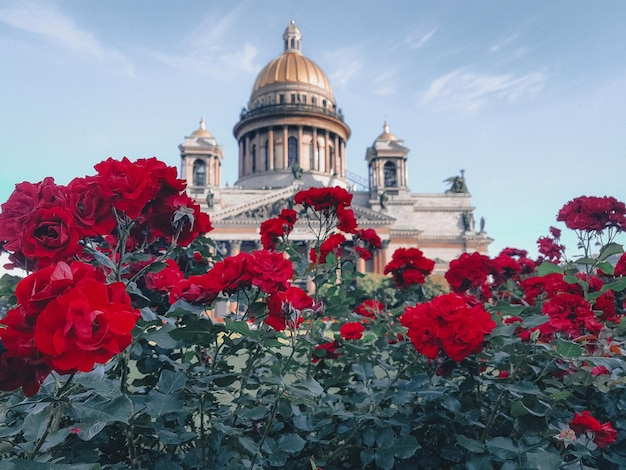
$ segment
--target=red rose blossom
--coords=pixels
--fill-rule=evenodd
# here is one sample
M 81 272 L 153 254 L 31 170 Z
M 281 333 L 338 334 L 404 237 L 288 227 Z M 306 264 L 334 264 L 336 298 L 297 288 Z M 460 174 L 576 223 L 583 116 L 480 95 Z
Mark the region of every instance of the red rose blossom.
M 341 325 L 340 329 L 340 333 L 343 339 L 350 340 L 356 340 L 361 339 L 363 331 L 366 329 L 360 322 L 348 322 Z
M 602 424 L 587 411 L 583 411 L 582 414 L 575 413 L 574 418 L 569 423 L 570 428 L 577 433 L 582 434 L 589 432 L 594 433 L 593 441 L 599 448 L 604 448 L 613 443 L 617 437 L 617 432 L 609 422 Z
M 385 308 L 384 304 L 377 300 L 371 299 L 367 299 L 353 310 L 359 315 L 366 317 L 374 318 L 384 312 Z
M 291 286 L 287 290 L 268 296 L 267 305 L 269 313 L 263 321 L 277 331 L 282 331 L 287 327 L 292 330 L 298 327 L 304 321 L 303 310 L 313 308 L 314 300 L 308 296 L 306 292 L 297 287 Z
M 384 271 L 385 275 L 391 273 L 395 282 L 397 287 L 401 288 L 416 284 L 421 284 L 425 283 L 425 279 L 433 270 L 435 265 L 434 261 L 424 256 L 422 251 L 416 248 L 397 248 L 392 256 L 392 260 L 385 266 Z
M 598 231 L 613 227 L 619 230 L 626 230 L 626 205 L 613 197 L 608 197 L 580 196 L 570 201 L 562 207 L 557 216 L 557 220 L 564 222 L 568 228 L 587 232 Z
M 315 346 L 312 359 L 312 363 L 317 363 L 321 361 L 323 362 L 327 359 L 337 359 L 342 353 L 337 351 L 340 350 L 340 344 L 336 341 L 328 342 Z
M 479 289 L 487 283 L 489 275 L 494 271 L 494 264 L 490 258 L 477 252 L 472 253 L 464 253 L 457 259 L 450 262 L 449 268 L 445 275 L 445 277 L 453 291 L 457 293 L 463 293 L 470 289 L 474 290 Z
M 492 331 L 496 325 L 484 308 L 473 299 L 453 294 L 446 294 L 435 298 L 431 301 L 406 308 L 400 319 L 401 324 L 408 329 L 407 333 L 416 350 L 431 359 L 435 359 L 442 352 L 452 360 L 459 362 L 469 355 L 480 351 L 484 340 L 484 336 Z
M 63 374 L 75 370 L 87 372 L 92 370 L 96 363 L 104 364 L 115 355 L 123 351 L 130 343 L 132 339 L 131 331 L 139 317 L 139 312 L 130 305 L 130 297 L 126 294 L 124 284 L 119 282 L 106 285 L 92 278 L 85 278 L 78 282 L 73 288 L 49 303 L 37 318 L 34 338 L 36 347 L 47 356 L 52 367 Z
M 328 255 L 332 253 L 337 256 L 339 255 L 341 249 L 341 245 L 347 240 L 344 235 L 339 233 L 328 235 L 326 240 L 322 243 L 319 249 L 319 254 L 317 257 L 315 249 L 311 249 L 310 254 L 310 259 L 312 263 L 324 264 Z
M 252 253 L 251 257 L 251 261 L 248 266 L 252 284 L 256 286 L 263 292 L 270 294 L 274 294 L 277 292 L 286 290 L 294 274 L 292 262 L 285 258 L 284 254 L 263 250 L 259 250 Z
M 156 272 L 150 272 L 146 274 L 145 279 L 147 289 L 156 290 L 162 292 L 169 292 L 173 287 L 175 285 L 185 277 L 174 259 L 167 259 L 163 268 Z

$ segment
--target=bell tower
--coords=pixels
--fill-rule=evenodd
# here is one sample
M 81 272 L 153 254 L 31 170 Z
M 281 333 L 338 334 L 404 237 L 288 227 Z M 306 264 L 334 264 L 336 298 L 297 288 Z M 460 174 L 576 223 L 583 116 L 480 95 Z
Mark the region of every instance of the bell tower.
M 369 172 L 369 188 L 371 201 L 378 201 L 384 207 L 385 198 L 409 191 L 408 185 L 407 158 L 409 149 L 403 145 L 404 142 L 389 131 L 389 124 L 385 121 L 383 128 L 383 133 L 376 138 L 372 146 L 367 149 L 365 158 L 368 164 Z
M 181 153 L 181 177 L 187 181 L 187 187 L 191 189 L 194 193 L 199 192 L 203 192 L 205 188 L 219 188 L 221 184 L 221 162 L 223 158 L 222 148 L 211 133 L 206 130 L 205 118 L 201 117 L 199 128 L 193 132 L 190 136 L 186 136 L 183 144 L 179 145 L 179 149 Z

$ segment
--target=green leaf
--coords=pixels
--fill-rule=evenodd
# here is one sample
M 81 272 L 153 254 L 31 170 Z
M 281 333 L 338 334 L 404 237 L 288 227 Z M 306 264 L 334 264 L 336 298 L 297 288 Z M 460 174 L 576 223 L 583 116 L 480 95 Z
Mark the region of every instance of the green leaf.
M 144 335 L 144 339 L 148 341 L 154 342 L 158 346 L 165 349 L 173 349 L 177 347 L 179 343 L 176 339 L 174 339 L 170 333 L 177 331 L 177 327 L 173 324 L 170 323 L 166 323 L 154 330 Z M 184 331 L 184 328 L 179 329 Z
M 526 452 L 526 456 L 529 468 L 540 470 L 556 470 L 561 468 L 562 460 L 561 456 L 555 452 L 550 452 L 543 449 L 536 449 L 538 450 Z
M 598 261 L 603 261 L 607 260 L 610 256 L 624 253 L 623 246 L 617 243 L 609 243 L 602 247 L 598 256 Z
M 157 387 L 159 391 L 165 394 L 169 394 L 183 389 L 187 383 L 187 379 L 185 374 L 164 369 L 161 373 L 160 378 L 157 384 Z
M 580 357 L 583 353 L 583 348 L 578 344 L 570 341 L 566 341 L 559 338 L 556 343 L 556 350 L 561 356 L 570 358 L 573 357 Z
M 394 459 L 393 455 L 389 452 L 385 450 L 378 450 L 375 454 L 375 461 L 378 467 L 387 470 L 391 470 L 394 465 Z
M 557 265 L 553 263 L 547 262 L 543 262 L 542 264 L 537 267 L 537 274 L 540 276 L 547 276 L 545 275 L 556 273 L 563 274 L 563 269 Z
M 614 266 L 609 262 L 604 261 L 606 262 L 601 262 L 597 264 L 597 269 L 600 270 L 607 275 L 612 276 L 614 275 Z
M 303 438 L 296 434 L 291 434 L 281 435 L 278 441 L 278 449 L 291 454 L 294 454 L 301 451 L 305 447 L 306 442 Z
M 421 447 L 417 442 L 414 436 L 406 435 L 401 437 L 393 443 L 389 450 L 394 456 L 401 459 L 405 459 L 409 458 L 414 455 L 417 450 Z
M 95 395 L 82 403 L 73 403 L 73 409 L 76 416 L 82 423 L 94 423 L 102 421 L 107 423 L 114 422 L 118 422 L 127 423 L 133 412 L 133 404 L 127 396 L 121 395 L 111 400 L 106 397 Z
M 239 436 L 238 440 L 241 446 L 250 453 L 250 454 L 255 455 L 259 452 L 259 448 L 257 443 L 252 439 L 248 437 L 243 436 Z
M 269 414 L 269 411 L 267 407 L 263 405 L 260 405 L 253 408 L 241 410 L 237 415 L 243 418 L 254 420 L 259 420 L 263 418 Z
M 515 443 L 511 439 L 499 436 L 492 439 L 486 443 L 487 446 L 492 455 L 493 455 L 500 459 L 507 460 L 517 456 L 519 453 L 519 449 Z
M 372 461 L 375 457 L 375 452 L 371 449 L 362 449 L 360 453 L 360 458 L 362 463 L 364 467 L 371 463 Z
M 612 290 L 616 292 L 620 292 L 626 289 L 626 276 L 625 276 L 618 279 L 605 284 L 602 288 L 602 291 Z
M 594 265 L 596 262 L 596 260 L 592 258 L 587 257 L 583 257 L 574 261 L 575 264 L 586 265 Z
M 457 443 L 466 449 L 475 454 L 484 453 L 486 449 L 485 448 L 484 444 L 478 441 L 468 438 L 461 434 L 457 434 Z

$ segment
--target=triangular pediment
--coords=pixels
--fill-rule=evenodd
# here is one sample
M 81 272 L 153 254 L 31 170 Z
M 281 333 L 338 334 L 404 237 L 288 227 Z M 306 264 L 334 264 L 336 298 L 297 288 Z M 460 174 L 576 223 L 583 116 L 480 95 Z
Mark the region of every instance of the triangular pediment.
M 258 225 L 269 218 L 277 216 L 283 208 L 294 209 L 294 195 L 302 189 L 302 185 L 293 185 L 286 188 L 275 190 L 260 191 L 259 195 L 252 200 L 233 206 L 224 209 L 211 215 L 211 219 L 214 224 L 235 225 Z M 352 209 L 360 227 L 377 226 L 388 226 L 394 223 L 395 219 L 383 213 L 362 206 L 352 205 Z M 300 214 L 298 219 L 303 220 L 304 214 Z

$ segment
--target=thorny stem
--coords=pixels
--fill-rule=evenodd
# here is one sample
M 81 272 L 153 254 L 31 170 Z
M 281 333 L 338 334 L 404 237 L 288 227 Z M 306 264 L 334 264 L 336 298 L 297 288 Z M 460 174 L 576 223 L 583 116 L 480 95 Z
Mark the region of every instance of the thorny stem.
M 281 391 L 279 386 L 277 384 L 276 389 L 276 399 L 273 404 L 272 409 L 271 415 L 266 424 L 261 440 L 259 444 L 259 451 L 254 456 L 251 463 L 251 468 L 254 468 L 254 465 L 264 443 L 268 436 L 276 416 L 278 408 L 278 404 L 285 390 Z
M 52 407 L 45 431 L 37 441 L 35 447 L 29 456 L 29 460 L 35 460 L 41 448 L 45 442 L 49 434 L 57 430 L 61 417 L 61 408 L 58 403 L 58 401 L 69 387 L 75 375 L 75 372 L 67 379 L 63 385 L 58 389 L 55 402 L 50 406 Z M 58 386 L 58 379 L 57 381 L 57 388 Z

